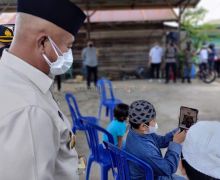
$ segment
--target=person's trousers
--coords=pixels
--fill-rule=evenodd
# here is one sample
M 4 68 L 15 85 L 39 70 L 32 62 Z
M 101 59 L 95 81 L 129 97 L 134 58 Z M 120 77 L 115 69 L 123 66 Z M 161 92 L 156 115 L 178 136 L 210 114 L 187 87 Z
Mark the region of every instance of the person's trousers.
M 152 63 L 151 66 L 151 78 L 154 79 L 155 77 L 155 70 L 156 72 L 156 78 L 159 79 L 160 69 L 160 67 L 161 63 Z
M 56 77 L 57 83 L 57 88 L 59 92 L 61 89 L 61 75 L 57 75 Z
M 215 70 L 214 69 L 215 64 L 214 60 L 209 60 L 208 63 L 209 67 L 209 71 Z
M 91 80 L 92 75 L 94 80 L 94 84 L 96 87 L 98 75 L 98 70 L 97 66 L 93 67 L 89 66 L 86 66 L 87 72 L 87 87 L 90 88 Z
M 169 82 L 170 76 L 170 72 L 174 73 L 173 74 L 173 81 L 176 82 L 176 77 L 177 75 L 176 68 L 177 70 L 176 63 L 166 63 L 165 72 L 166 70 L 166 82 Z
M 220 61 L 216 61 L 215 64 L 215 69 L 218 74 L 219 78 L 220 76 Z
M 207 69 L 207 63 L 201 63 L 199 66 L 200 73 L 202 71 L 208 70 Z
M 182 75 L 183 81 L 185 78 L 189 80 L 191 79 L 191 75 L 192 65 L 191 63 L 186 63 L 188 64 L 184 64 L 183 69 L 183 77 Z

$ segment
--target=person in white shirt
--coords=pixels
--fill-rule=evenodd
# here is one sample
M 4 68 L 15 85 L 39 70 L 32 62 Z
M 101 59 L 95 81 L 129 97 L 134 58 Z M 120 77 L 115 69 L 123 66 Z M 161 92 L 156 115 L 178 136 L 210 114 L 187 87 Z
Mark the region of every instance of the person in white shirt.
M 0 180 L 78 180 L 78 155 L 75 149 L 75 137 L 72 131 L 72 127 L 70 122 L 61 111 L 54 99 L 51 92 L 51 88 L 56 75 L 60 75 L 66 72 L 71 66 L 73 62 L 72 47 L 76 35 L 85 18 L 84 13 L 76 6 L 68 0 L 27 0 L 18 0 L 18 10 L 15 27 L 15 35 L 9 50 L 4 50 L 0 63 L 0 149 Z
M 199 65 L 200 71 L 205 70 L 208 68 L 208 53 L 209 53 L 207 45 L 204 43 L 203 44 L 203 45 L 199 52 Z
M 90 89 L 91 79 L 92 74 L 94 77 L 94 84 L 96 87 L 98 76 L 98 66 L 97 51 L 92 41 L 90 41 L 87 43 L 87 47 L 83 49 L 82 54 L 83 65 L 86 67 L 87 84 L 87 88 Z
M 156 78 L 159 79 L 160 72 L 160 68 L 163 56 L 163 50 L 156 41 L 154 45 L 151 49 L 149 53 L 149 57 L 150 61 L 149 62 L 151 65 L 151 78 L 154 79 L 155 77 L 155 70 L 156 72 Z

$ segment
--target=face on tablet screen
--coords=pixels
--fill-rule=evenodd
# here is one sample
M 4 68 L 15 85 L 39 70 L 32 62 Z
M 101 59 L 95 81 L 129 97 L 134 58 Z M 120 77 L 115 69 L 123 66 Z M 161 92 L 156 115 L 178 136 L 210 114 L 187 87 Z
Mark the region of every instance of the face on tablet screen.
M 198 110 L 196 109 L 185 107 L 181 107 L 180 110 L 180 116 L 179 123 L 179 127 L 183 129 L 189 129 L 192 125 L 196 123 L 197 121 Z

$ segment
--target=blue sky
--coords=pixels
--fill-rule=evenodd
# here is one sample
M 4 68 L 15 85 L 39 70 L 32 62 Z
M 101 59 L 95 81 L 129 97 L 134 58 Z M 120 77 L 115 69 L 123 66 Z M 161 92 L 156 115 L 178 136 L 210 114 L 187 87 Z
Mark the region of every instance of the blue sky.
M 201 6 L 208 10 L 208 12 L 206 16 L 204 21 L 206 22 L 212 20 L 219 19 L 220 21 L 220 0 L 201 0 L 201 2 L 197 5 L 200 6 Z

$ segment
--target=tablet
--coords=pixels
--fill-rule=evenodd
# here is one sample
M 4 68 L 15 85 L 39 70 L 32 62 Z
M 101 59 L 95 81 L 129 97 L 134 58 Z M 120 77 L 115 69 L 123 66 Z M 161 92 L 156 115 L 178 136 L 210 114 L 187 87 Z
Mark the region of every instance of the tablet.
M 179 127 L 182 131 L 183 129 L 187 130 L 194 124 L 197 122 L 198 110 L 193 108 L 181 106 L 180 109 L 179 123 Z

